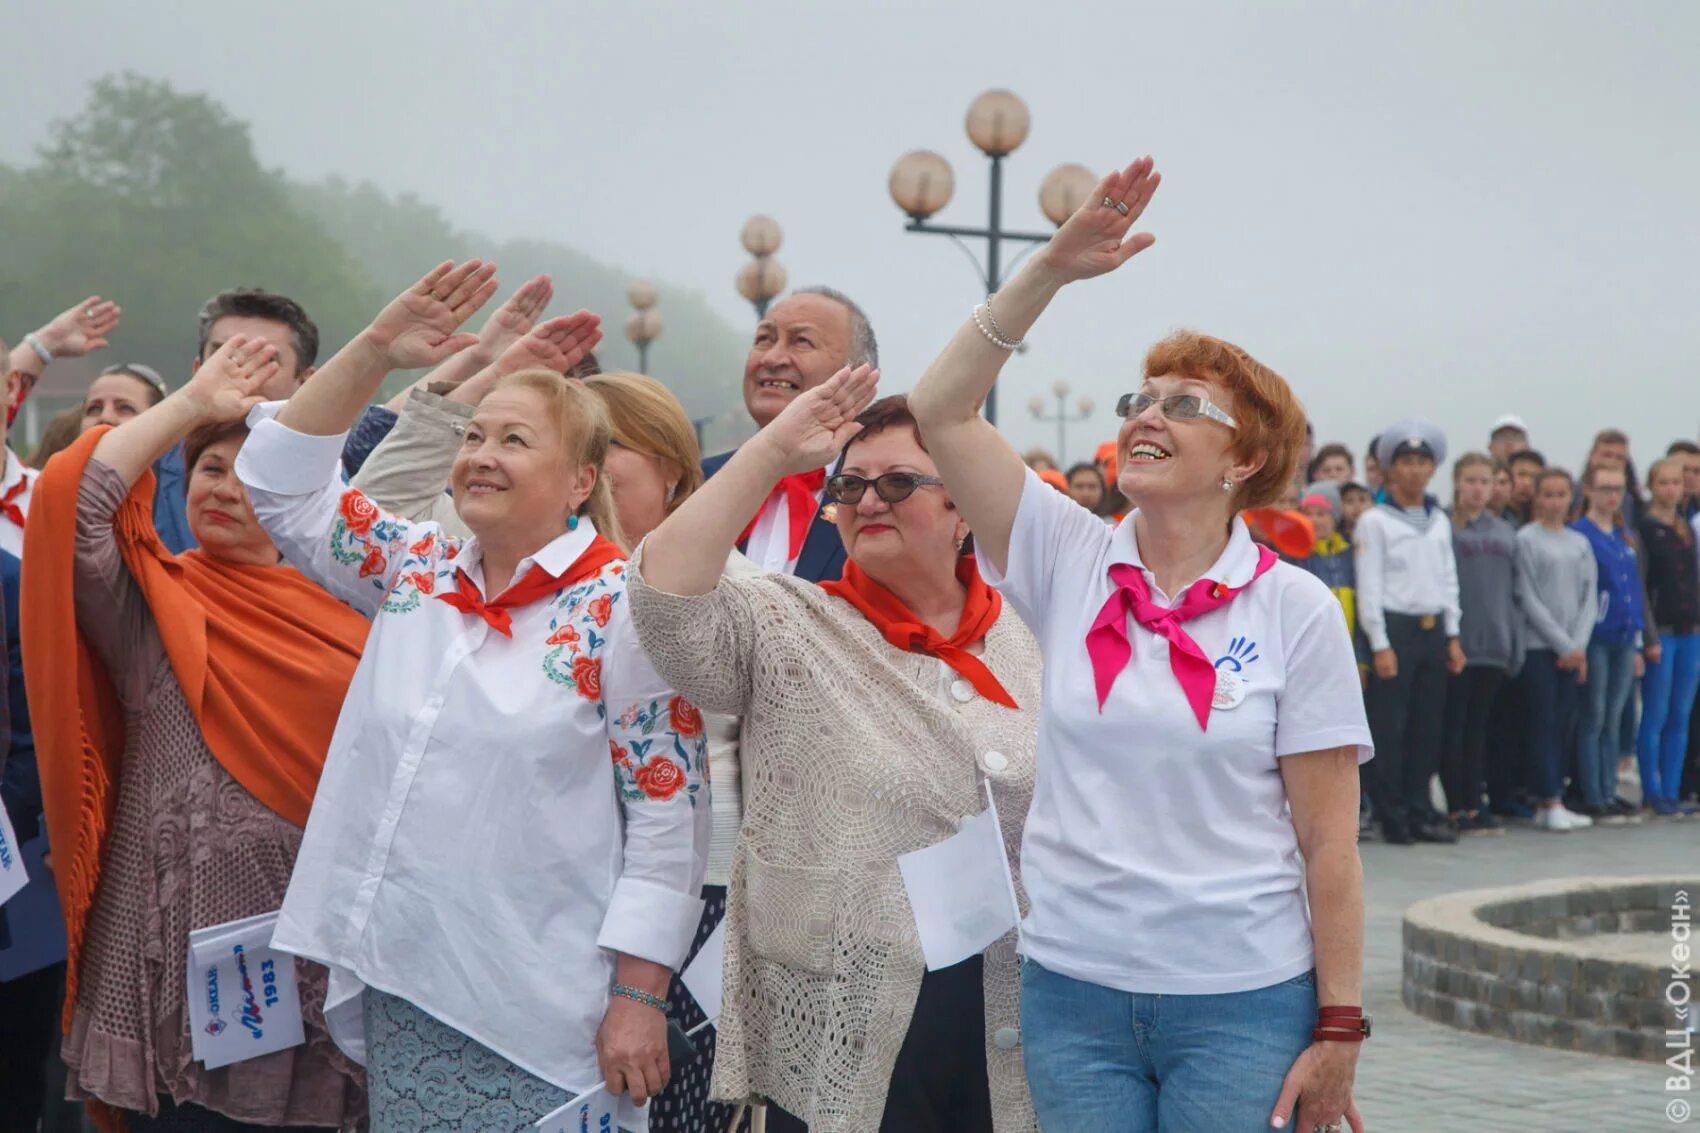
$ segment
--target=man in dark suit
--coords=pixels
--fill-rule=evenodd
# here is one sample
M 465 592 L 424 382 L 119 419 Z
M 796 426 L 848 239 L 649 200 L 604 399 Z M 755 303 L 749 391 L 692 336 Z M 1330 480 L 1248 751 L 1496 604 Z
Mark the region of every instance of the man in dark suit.
M 851 299 L 827 287 L 800 289 L 774 305 L 758 326 L 746 364 L 743 390 L 746 407 L 758 427 L 764 427 L 802 391 L 820 385 L 845 365 L 878 364 L 877 343 L 865 313 Z M 825 469 L 783 479 L 745 529 L 738 547 L 760 568 L 817 582 L 839 579 L 846 556 L 835 524 L 821 517 Z M 704 477 L 712 476 L 732 454 L 726 452 L 703 460 Z

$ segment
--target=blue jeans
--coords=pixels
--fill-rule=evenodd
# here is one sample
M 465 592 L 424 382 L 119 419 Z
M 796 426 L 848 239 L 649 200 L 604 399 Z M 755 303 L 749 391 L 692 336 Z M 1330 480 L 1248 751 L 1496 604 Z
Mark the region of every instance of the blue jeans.
M 1069 978 L 1024 959 L 1021 968 L 1021 1016 L 1025 1066 L 1040 1126 L 1044 1133 L 1243 1133 L 1267 1129 L 1286 1074 L 1302 1052 L 1309 1047 L 1318 1011 L 1314 970 L 1273 986 L 1245 992 L 1201 995 L 1135 994 Z
M 1587 681 L 1583 688 L 1577 747 L 1577 773 L 1583 801 L 1590 806 L 1603 806 L 1616 798 L 1616 772 L 1618 756 L 1628 749 L 1627 737 L 1622 734 L 1625 706 L 1633 690 L 1636 647 L 1632 642 L 1592 644 L 1587 651 Z
M 1661 653 L 1659 663 L 1647 665 L 1643 685 L 1643 710 L 1638 755 L 1645 800 L 1660 798 L 1674 801 L 1678 797 L 1688 739 L 1689 721 L 1700 686 L 1700 634 L 1660 635 Z
M 1528 710 L 1529 792 L 1535 802 L 1558 800 L 1563 792 L 1567 735 L 1574 720 L 1581 687 L 1575 672 L 1557 669 L 1558 654 L 1549 649 L 1529 649 L 1526 654 L 1520 680 L 1524 688 Z

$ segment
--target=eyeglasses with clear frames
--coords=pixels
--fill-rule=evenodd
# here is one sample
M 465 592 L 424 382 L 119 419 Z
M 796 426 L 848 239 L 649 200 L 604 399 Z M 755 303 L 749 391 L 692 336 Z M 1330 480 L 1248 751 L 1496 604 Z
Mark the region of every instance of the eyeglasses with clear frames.
M 1137 417 L 1155 403 L 1165 419 L 1173 421 L 1189 421 L 1203 417 L 1220 423 L 1231 429 L 1238 428 L 1234 418 L 1201 395 L 1185 393 L 1173 394 L 1159 398 L 1142 391 L 1122 395 L 1116 406 L 1117 415 L 1125 419 Z

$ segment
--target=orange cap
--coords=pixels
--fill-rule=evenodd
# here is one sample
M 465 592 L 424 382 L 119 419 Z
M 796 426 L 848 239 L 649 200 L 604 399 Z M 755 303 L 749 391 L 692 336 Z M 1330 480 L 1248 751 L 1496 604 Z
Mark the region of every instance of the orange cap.
M 1316 540 L 1314 527 L 1309 519 L 1301 513 L 1271 507 L 1247 510 L 1242 515 L 1254 537 L 1270 544 L 1280 553 L 1290 558 L 1309 558 Z
M 1066 476 L 1061 472 L 1055 469 L 1046 469 L 1036 473 L 1042 480 L 1066 494 L 1069 486 Z

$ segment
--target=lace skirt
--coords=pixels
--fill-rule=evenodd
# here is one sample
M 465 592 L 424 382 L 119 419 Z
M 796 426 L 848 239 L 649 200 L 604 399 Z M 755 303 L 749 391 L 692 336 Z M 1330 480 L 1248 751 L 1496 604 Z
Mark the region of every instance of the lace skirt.
M 493 1051 L 406 1001 L 369 987 L 364 991 L 364 1019 L 368 1057 L 367 1066 L 371 1133 L 529 1133 L 536 1122 L 570 1100 L 567 1092 L 522 1070 Z

